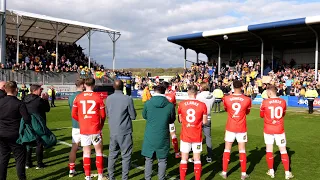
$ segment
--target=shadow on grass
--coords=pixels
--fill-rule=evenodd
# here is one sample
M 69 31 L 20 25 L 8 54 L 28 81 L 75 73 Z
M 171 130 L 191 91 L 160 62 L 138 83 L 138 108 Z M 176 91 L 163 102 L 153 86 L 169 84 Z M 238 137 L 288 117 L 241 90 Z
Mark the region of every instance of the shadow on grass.
M 279 151 L 275 152 L 276 156 L 274 158 L 274 168 L 275 172 L 276 172 L 281 162 L 281 155 Z M 288 152 L 290 166 L 289 166 L 290 168 L 290 172 L 291 170 L 291 158 L 294 153 L 295 155 L 295 151 L 291 151 L 289 147 L 287 147 L 287 154 Z

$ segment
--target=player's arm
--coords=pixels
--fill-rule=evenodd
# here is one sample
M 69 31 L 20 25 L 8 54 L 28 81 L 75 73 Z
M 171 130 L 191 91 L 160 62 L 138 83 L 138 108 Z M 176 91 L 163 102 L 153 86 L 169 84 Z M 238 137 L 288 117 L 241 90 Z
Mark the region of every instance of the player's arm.
M 100 118 L 102 126 L 103 127 L 106 117 L 105 105 L 103 101 L 104 100 L 98 97 L 100 101 L 99 104 L 99 110 Z
M 260 117 L 263 118 L 264 118 L 265 114 L 265 110 L 264 101 L 263 101 L 260 107 Z
M 182 106 L 178 105 L 178 120 L 181 124 L 182 115 L 181 114 L 181 107 Z
M 129 104 L 128 109 L 131 120 L 135 120 L 136 118 L 136 111 L 134 107 L 133 99 L 130 97 L 129 98 Z
M 73 103 L 72 110 L 72 118 L 76 120 L 77 122 L 79 120 L 78 113 L 78 106 L 77 99 L 75 99 Z
M 227 107 L 226 98 L 224 96 L 222 99 L 225 111 L 227 112 Z
M 283 101 L 284 104 L 283 107 L 284 105 L 283 110 L 283 118 L 286 114 L 286 110 L 287 106 L 285 101 Z
M 203 119 L 202 117 L 203 121 L 203 124 L 207 124 L 208 122 L 207 114 L 208 116 L 207 108 L 205 103 L 201 103 L 203 104 L 202 110 L 203 108 Z
M 249 104 L 247 109 L 246 112 L 247 116 L 250 112 L 252 104 L 252 100 L 250 99 L 249 99 Z
M 170 118 L 170 123 L 169 121 L 170 124 L 174 123 L 174 122 L 176 119 L 176 114 L 174 104 L 171 109 Z

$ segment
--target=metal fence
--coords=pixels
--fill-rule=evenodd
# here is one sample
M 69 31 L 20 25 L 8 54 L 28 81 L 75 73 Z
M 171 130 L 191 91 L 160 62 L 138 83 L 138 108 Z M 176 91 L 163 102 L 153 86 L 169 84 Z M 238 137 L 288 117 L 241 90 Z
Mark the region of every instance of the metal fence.
M 59 72 L 61 73 L 53 72 L 46 72 L 24 71 L 23 70 L 17 71 L 13 71 L 9 69 L 1 69 L 0 72 L 0 80 L 7 81 L 11 80 L 15 81 L 19 84 L 32 84 L 53 85 L 74 85 L 75 81 L 79 78 L 80 78 L 80 74 L 75 72 Z M 113 83 L 113 78 L 109 77 L 107 75 L 99 79 L 96 79 L 96 84 L 99 85 L 105 84 L 109 84 Z

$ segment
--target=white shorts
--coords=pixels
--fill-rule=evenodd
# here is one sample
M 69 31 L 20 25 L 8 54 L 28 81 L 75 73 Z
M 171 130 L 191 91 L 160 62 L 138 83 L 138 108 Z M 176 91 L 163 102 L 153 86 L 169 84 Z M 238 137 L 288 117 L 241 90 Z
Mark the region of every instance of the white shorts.
M 236 139 L 238 143 L 243 143 L 247 142 L 248 138 L 247 137 L 247 132 L 241 133 L 236 133 L 228 131 L 226 131 L 225 134 L 225 141 L 228 142 L 234 142 L 235 138 Z
M 268 134 L 264 133 L 264 136 L 265 144 L 274 144 L 274 140 L 275 141 L 277 146 L 282 147 L 286 146 L 286 138 L 285 133 L 279 134 Z
M 81 140 L 80 129 L 78 128 L 72 128 L 72 143 L 73 143 L 77 144 L 81 142 Z
M 169 131 L 170 133 L 175 132 L 175 124 L 173 123 L 171 124 L 169 124 Z
M 85 135 L 81 134 L 81 146 L 89 146 L 94 145 L 94 146 L 102 142 L 102 137 L 100 132 L 99 134 L 97 134 Z
M 195 153 L 201 153 L 202 151 L 202 142 L 195 143 L 183 142 L 181 139 L 180 144 L 180 151 L 183 153 L 188 153 L 192 150 Z

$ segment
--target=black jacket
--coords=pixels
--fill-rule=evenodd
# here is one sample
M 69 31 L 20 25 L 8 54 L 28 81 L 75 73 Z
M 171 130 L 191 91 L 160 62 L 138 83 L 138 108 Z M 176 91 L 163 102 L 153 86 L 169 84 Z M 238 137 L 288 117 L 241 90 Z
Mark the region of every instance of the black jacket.
M 0 99 L 0 107 L 1 111 L 0 116 L 0 137 L 8 138 L 13 139 L 13 140 L 18 138 L 19 134 L 19 129 L 22 116 L 26 124 L 30 124 L 31 120 L 31 118 L 27 111 L 25 104 L 16 97 L 14 96 L 6 96 Z
M 2 90 L 0 90 L 0 98 L 2 98 L 6 96 L 6 92 Z
M 24 99 L 24 103 L 26 104 L 27 109 L 30 114 L 34 114 L 32 113 L 39 114 L 45 121 L 46 119 L 46 112 L 49 112 L 50 110 L 50 106 L 48 100 L 45 100 L 40 97 L 37 95 L 32 94 L 28 94 Z

